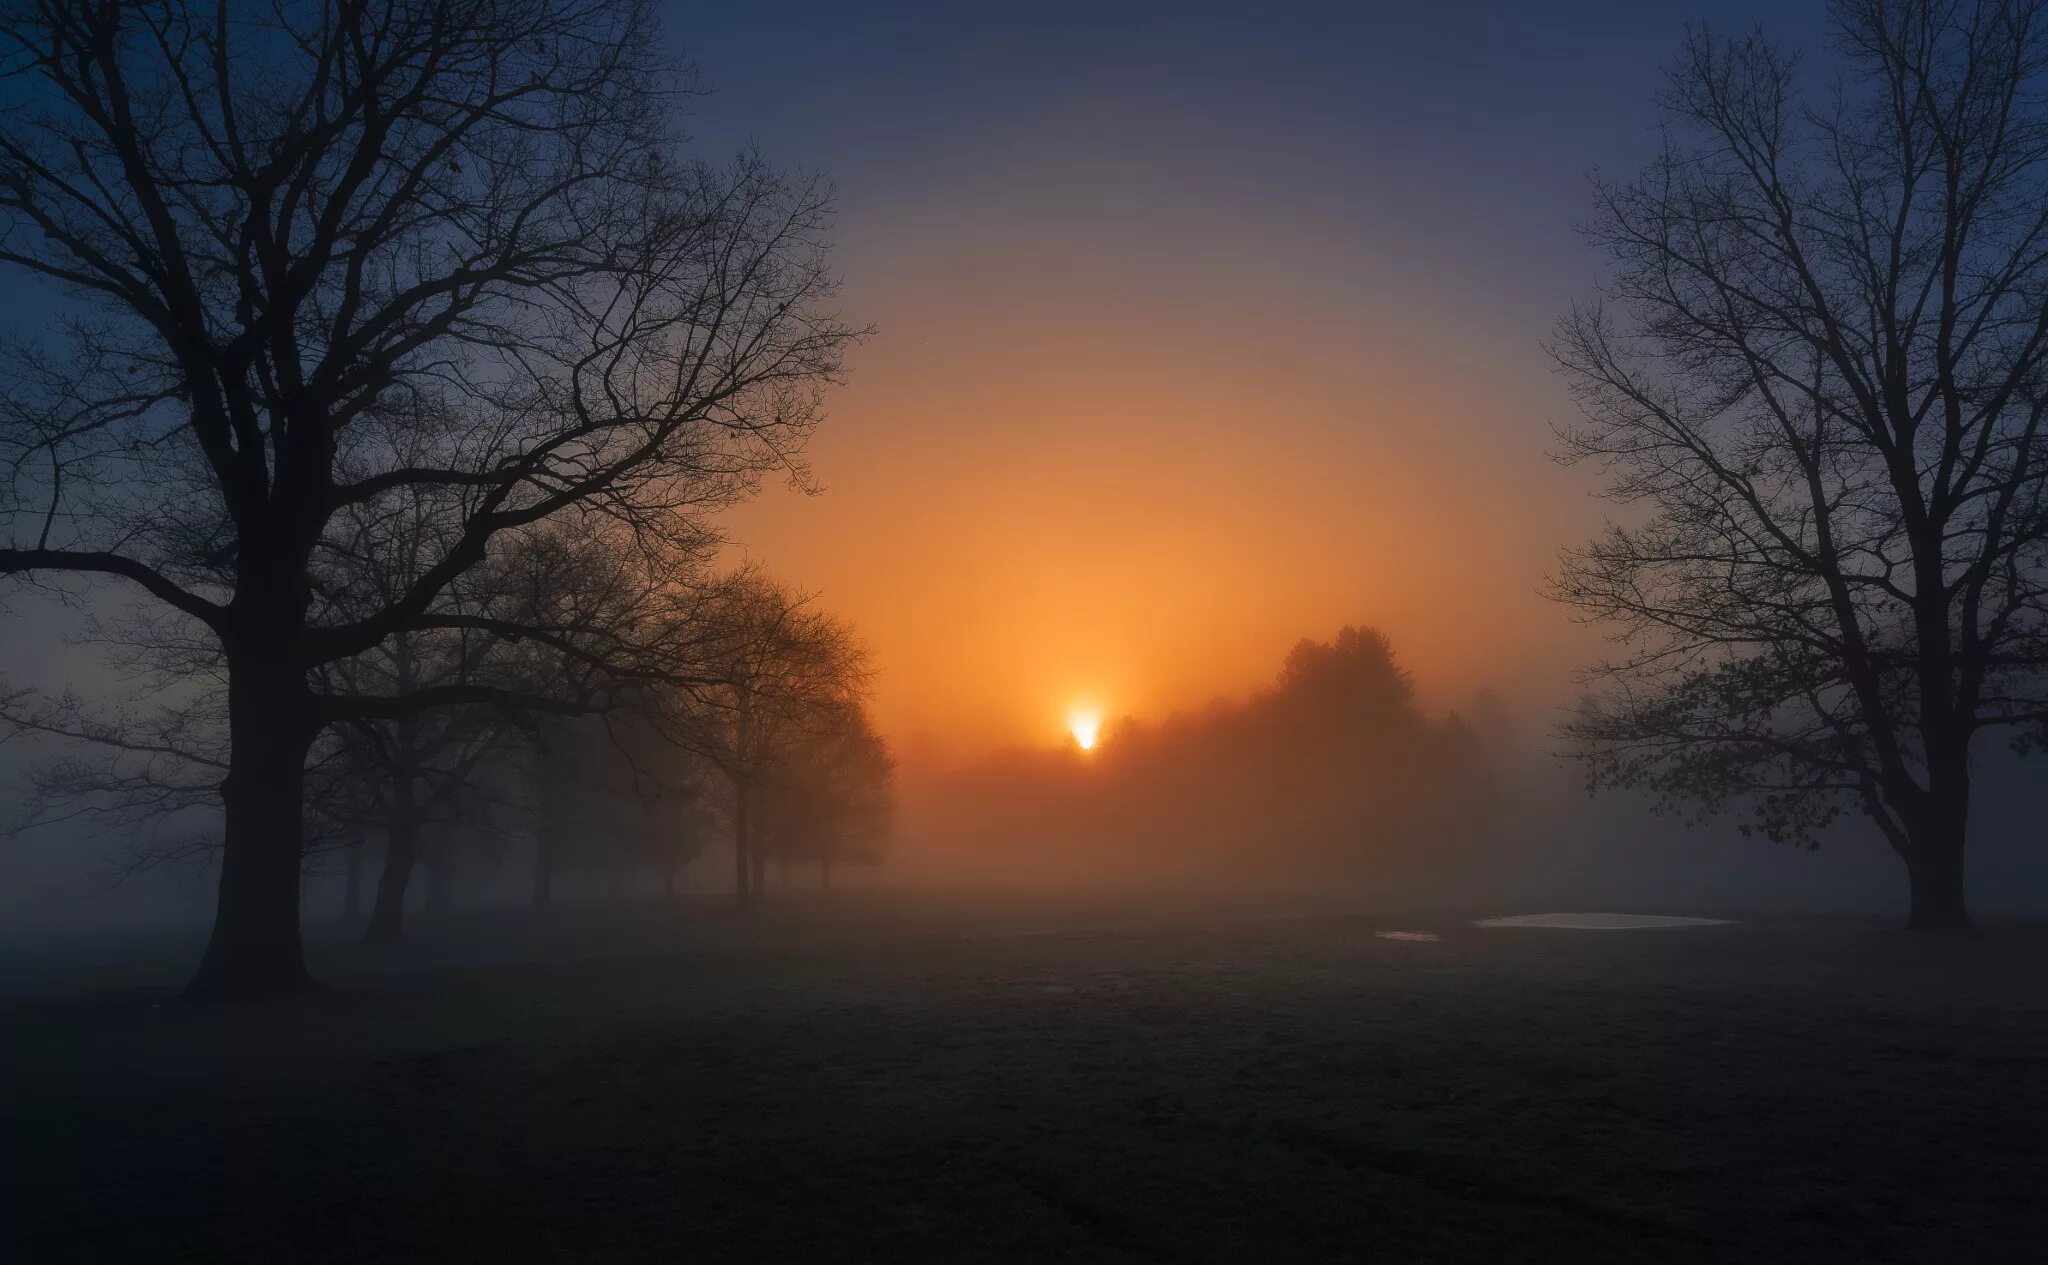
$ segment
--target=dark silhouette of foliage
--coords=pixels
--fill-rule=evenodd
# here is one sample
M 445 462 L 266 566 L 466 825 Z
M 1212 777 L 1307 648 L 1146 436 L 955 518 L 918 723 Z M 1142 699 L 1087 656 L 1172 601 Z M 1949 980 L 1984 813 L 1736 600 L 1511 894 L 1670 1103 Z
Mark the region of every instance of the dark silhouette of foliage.
M 1492 782 L 1471 735 L 1455 717 L 1439 722 L 1423 713 L 1385 635 L 1368 628 L 1344 628 L 1331 642 L 1301 641 L 1291 651 L 1271 688 L 1250 698 L 1147 724 L 1127 717 L 1110 725 L 1092 752 L 1018 753 L 948 779 L 937 791 L 928 828 L 972 851 L 1041 857 L 1047 868 L 1097 876 L 1237 874 L 1292 882 L 1313 876 L 1360 875 L 1388 882 L 1414 873 L 1475 832 L 1490 812 Z

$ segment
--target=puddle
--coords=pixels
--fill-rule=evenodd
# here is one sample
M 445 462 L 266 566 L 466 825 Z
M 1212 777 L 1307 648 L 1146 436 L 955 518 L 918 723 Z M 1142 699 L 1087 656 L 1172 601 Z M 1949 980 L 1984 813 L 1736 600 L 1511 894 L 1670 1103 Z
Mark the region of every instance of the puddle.
M 1476 920 L 1474 926 L 1497 928 L 1533 928 L 1607 930 L 1674 928 L 1720 925 L 1732 925 L 1732 920 L 1679 916 L 1600 913 L 1543 913 Z
M 1378 938 L 1409 942 L 1438 942 L 1443 938 L 1435 933 L 1426 931 L 1382 930 L 1375 933 Z

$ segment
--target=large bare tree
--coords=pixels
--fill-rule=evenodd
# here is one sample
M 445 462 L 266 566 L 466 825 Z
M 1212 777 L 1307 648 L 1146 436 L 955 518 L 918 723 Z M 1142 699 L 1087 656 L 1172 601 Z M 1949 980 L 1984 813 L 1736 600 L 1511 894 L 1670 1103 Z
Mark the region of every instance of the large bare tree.
M 2048 17 L 2034 0 L 1847 0 L 1834 6 L 1840 76 L 1806 90 L 1800 62 L 1758 33 L 1731 40 L 1694 32 L 1668 78 L 1665 152 L 1640 178 L 1600 186 L 1592 236 L 1613 264 L 1603 299 L 1567 316 L 1554 350 L 1578 396 L 1584 422 L 1564 435 L 1564 456 L 1601 467 L 1623 519 L 1564 561 L 1556 585 L 1562 599 L 1617 628 L 1619 652 L 1591 673 L 1595 689 L 1568 729 L 1598 784 L 1645 787 L 1671 806 L 1703 808 L 1745 801 L 1769 836 L 1806 843 L 1844 811 L 1865 815 L 1906 864 L 1913 927 L 1940 932 L 1968 926 L 1963 872 L 1972 798 L 1972 758 L 1986 736 L 2022 735 L 2048 712 L 2048 434 Z
M 10 80 L 0 121 L 0 274 L 50 283 L 63 324 L 6 359 L 7 544 L 0 572 L 50 584 L 69 576 L 126 581 L 215 641 L 224 664 L 228 740 L 220 894 L 214 933 L 189 995 L 255 997 L 304 984 L 297 914 L 305 754 L 324 726 L 453 703 L 498 701 L 489 684 L 463 681 L 373 697 L 315 693 L 311 674 L 410 629 L 492 626 L 445 596 L 504 539 L 568 511 L 607 515 L 651 551 L 691 517 L 795 462 L 851 332 L 833 316 L 820 239 L 828 210 L 818 188 L 784 180 L 751 156 L 718 166 L 685 159 L 675 121 L 686 79 L 668 65 L 646 0 L 277 0 L 266 2 L 5 0 L 0 6 L 0 63 Z M 315 590 L 321 552 L 348 546 L 346 525 L 424 503 L 445 525 L 388 602 L 331 602 Z M 497 630 L 546 642 L 551 629 Z

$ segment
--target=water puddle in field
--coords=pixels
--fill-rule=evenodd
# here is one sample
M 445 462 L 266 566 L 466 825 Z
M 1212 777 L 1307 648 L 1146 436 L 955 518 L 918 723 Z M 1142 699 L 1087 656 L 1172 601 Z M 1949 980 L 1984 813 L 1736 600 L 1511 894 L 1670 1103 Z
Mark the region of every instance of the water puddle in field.
M 1492 918 L 1474 921 L 1474 926 L 1492 928 L 1536 928 L 1590 930 L 1619 930 L 1675 928 L 1722 925 L 1732 925 L 1732 920 L 1681 916 L 1598 913 L 1543 913 Z
M 1378 938 L 1407 942 L 1438 942 L 1443 938 L 1436 933 L 1425 931 L 1393 930 L 1382 930 L 1375 933 Z

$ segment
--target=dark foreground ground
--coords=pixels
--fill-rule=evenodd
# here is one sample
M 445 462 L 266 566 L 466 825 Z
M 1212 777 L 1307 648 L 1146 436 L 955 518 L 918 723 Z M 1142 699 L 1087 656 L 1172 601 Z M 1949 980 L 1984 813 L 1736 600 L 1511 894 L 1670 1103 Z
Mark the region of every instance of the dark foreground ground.
M 0 1259 L 15 1261 L 1501 1261 L 2028 1261 L 2041 1259 L 2048 1150 L 2048 934 L 2008 927 L 1979 942 L 1926 944 L 1861 923 L 1789 923 L 1650 932 L 1481 931 L 1456 918 L 927 909 L 843 899 L 788 907 L 747 925 L 709 907 L 570 920 L 541 937 L 480 924 L 401 963 L 336 949 L 323 957 L 328 990 L 272 1007 L 193 1010 L 148 987 L 7 1002 Z M 1395 929 L 1437 931 L 1439 942 L 1380 938 Z

